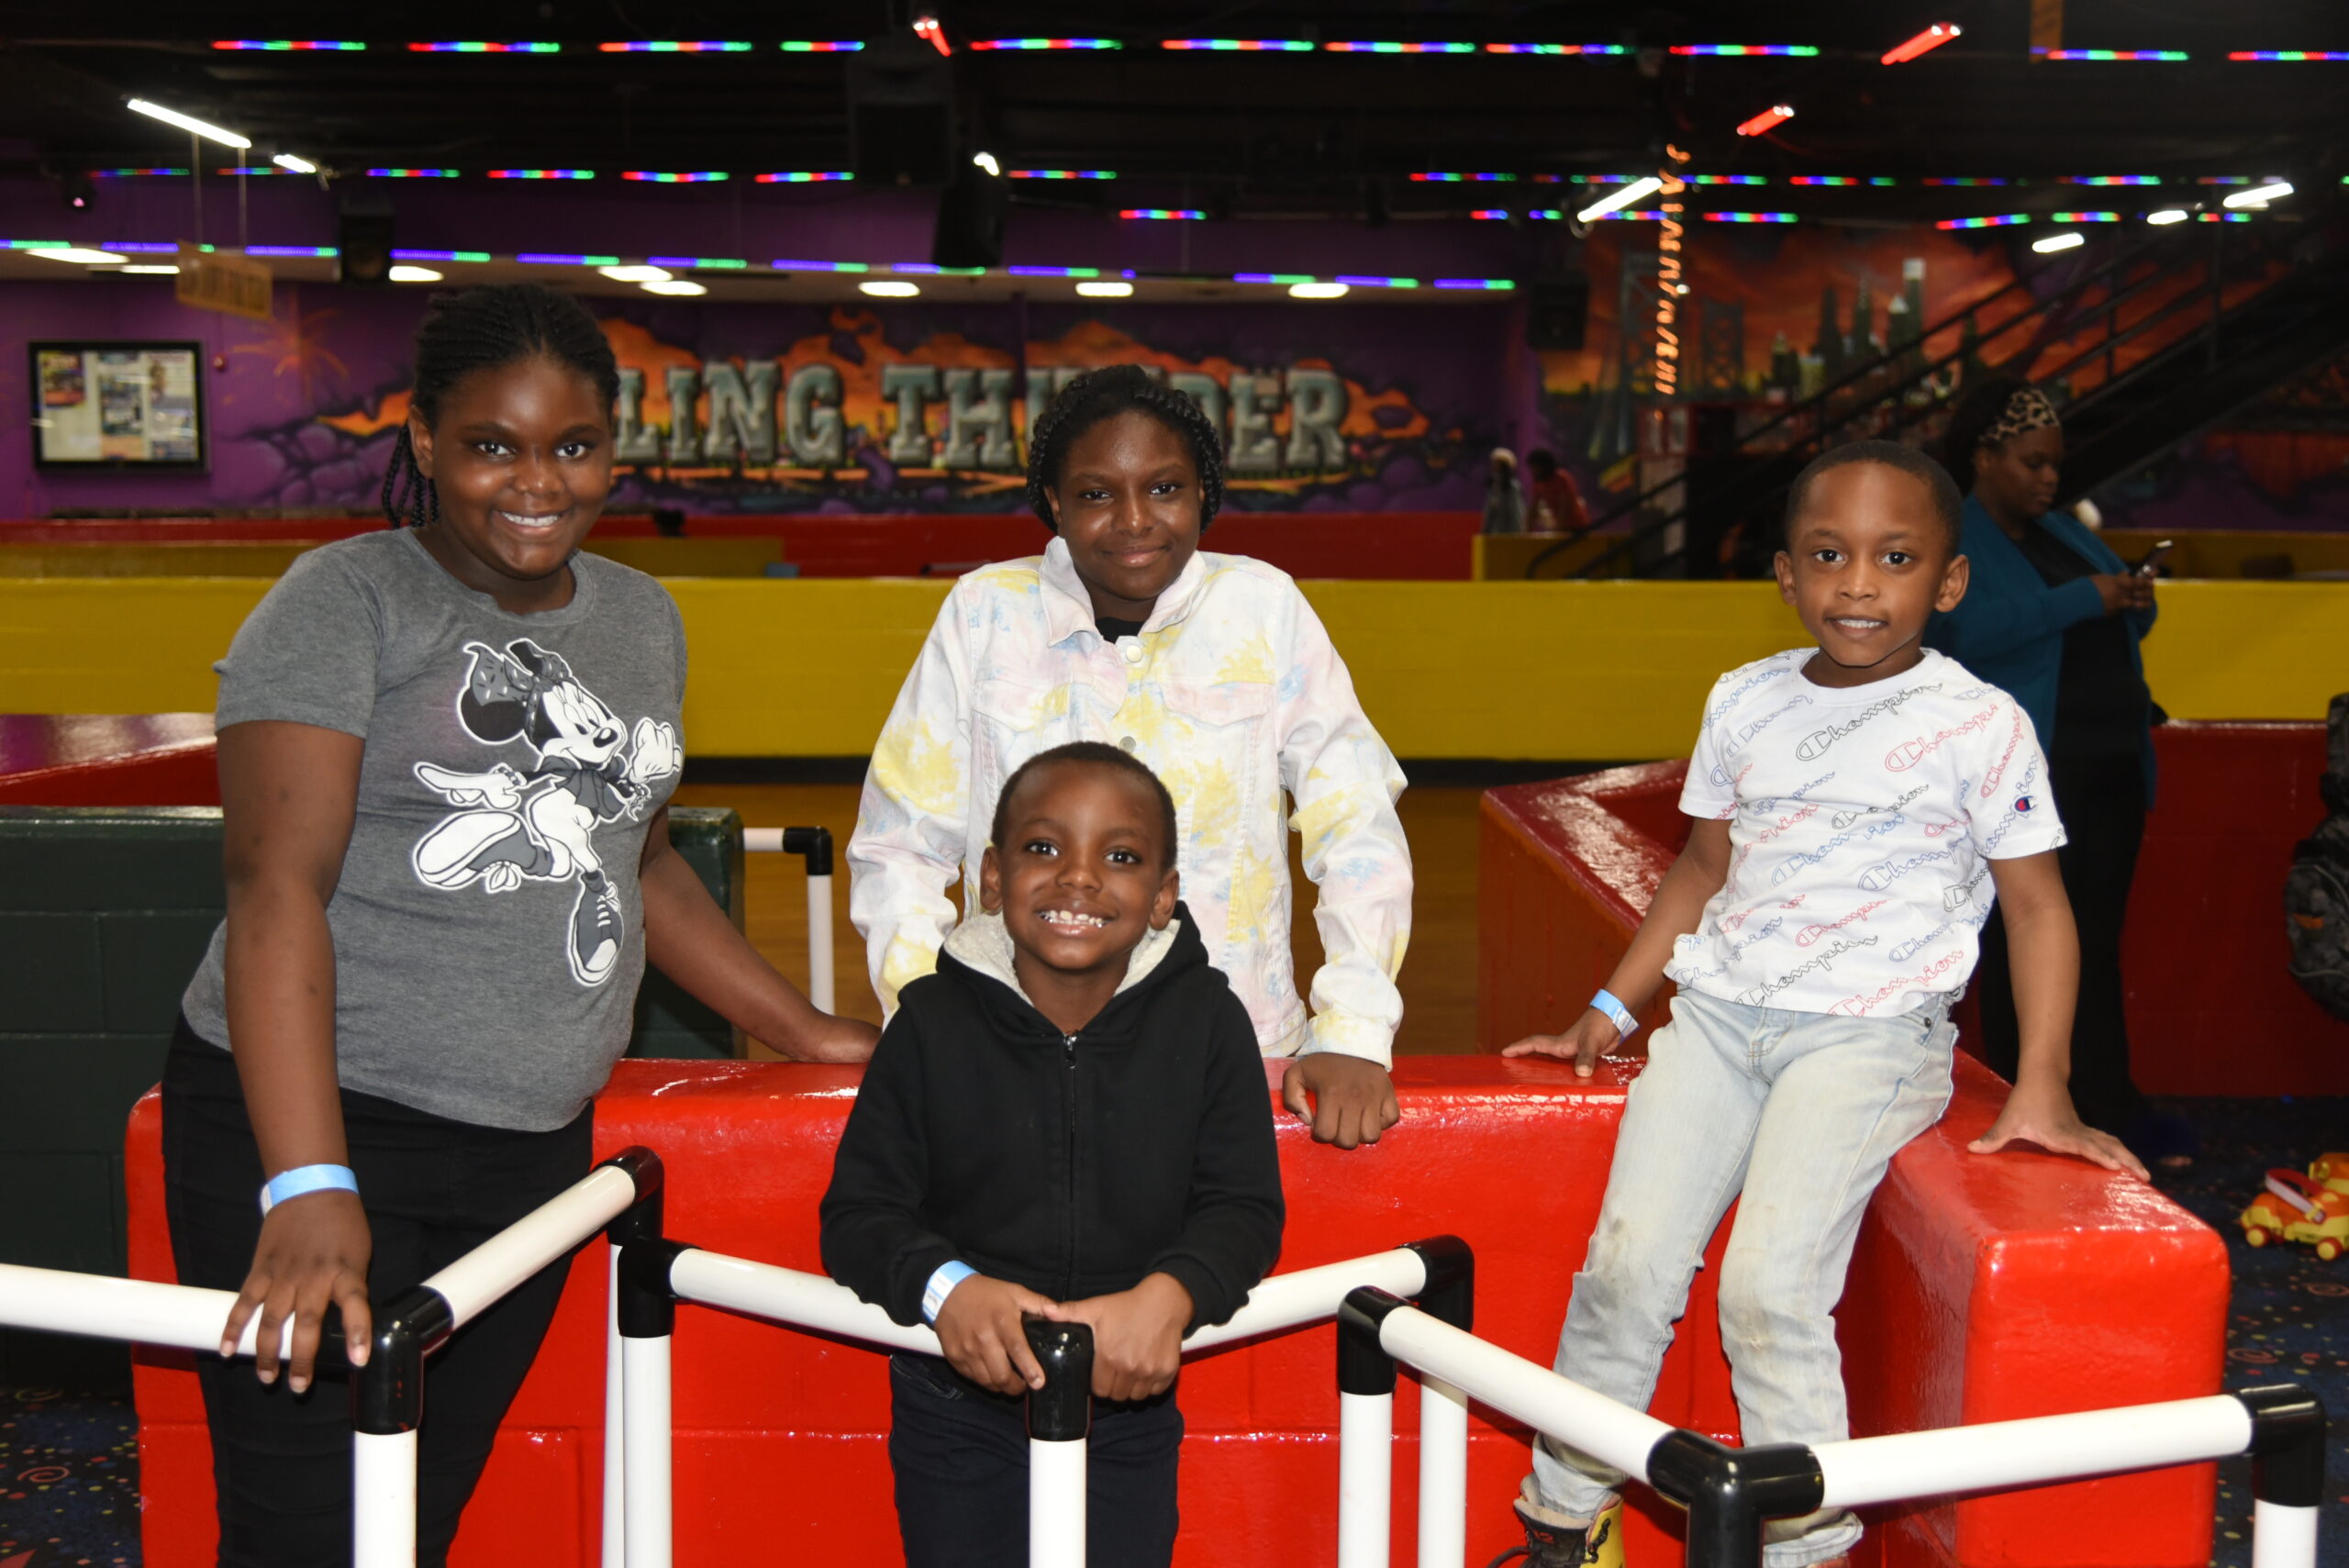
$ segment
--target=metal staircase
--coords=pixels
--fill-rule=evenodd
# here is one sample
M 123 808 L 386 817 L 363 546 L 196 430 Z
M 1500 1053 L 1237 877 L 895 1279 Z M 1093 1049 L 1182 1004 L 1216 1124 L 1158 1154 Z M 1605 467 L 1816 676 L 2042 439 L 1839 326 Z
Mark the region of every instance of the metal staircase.
M 1630 517 L 1632 527 L 1591 555 L 1581 533 L 1534 556 L 1524 575 L 1545 576 L 1544 564 L 1571 548 L 1582 558 L 1571 576 L 1720 576 L 1724 541 L 1742 541 L 1739 553 L 1753 562 L 1776 535 L 1792 479 L 1820 450 L 1866 437 L 1922 442 L 1938 435 L 1954 398 L 1969 378 L 1992 369 L 2023 374 L 2050 391 L 2065 416 L 2067 453 L 2061 505 L 2124 476 L 2253 400 L 2349 348 L 2349 211 L 2338 201 L 2298 217 L 2244 226 L 2195 223 L 2137 230 L 2105 250 L 2040 266 L 1882 354 L 1851 367 L 1828 386 L 1709 449 L 1700 442 L 1682 472 L 1619 501 L 1594 518 L 1594 529 Z

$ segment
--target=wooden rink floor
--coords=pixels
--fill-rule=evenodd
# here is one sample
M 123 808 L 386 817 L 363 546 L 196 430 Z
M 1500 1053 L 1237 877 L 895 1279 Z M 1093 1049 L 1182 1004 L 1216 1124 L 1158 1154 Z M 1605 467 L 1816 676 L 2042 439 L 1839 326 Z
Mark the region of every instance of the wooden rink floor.
M 1477 788 L 1411 788 L 1397 807 L 1411 846 L 1416 883 L 1411 940 L 1399 981 L 1406 1008 L 1397 1051 L 1408 1053 L 1466 1053 L 1475 1051 Z M 822 826 L 829 828 L 843 857 L 836 862 L 834 897 L 836 990 L 841 1012 L 878 1023 L 881 1011 L 867 977 L 863 945 L 849 919 L 845 849 L 854 825 L 859 789 L 848 784 L 729 784 L 682 785 L 674 797 L 674 805 L 731 807 L 749 827 Z M 747 931 L 755 947 L 803 988 L 807 981 L 806 900 L 799 857 L 764 853 L 747 856 Z M 1310 915 L 1316 892 L 1297 864 L 1298 838 L 1288 837 L 1296 901 L 1294 949 L 1300 989 L 1321 962 L 1319 937 Z M 774 1054 L 753 1042 L 754 1059 Z

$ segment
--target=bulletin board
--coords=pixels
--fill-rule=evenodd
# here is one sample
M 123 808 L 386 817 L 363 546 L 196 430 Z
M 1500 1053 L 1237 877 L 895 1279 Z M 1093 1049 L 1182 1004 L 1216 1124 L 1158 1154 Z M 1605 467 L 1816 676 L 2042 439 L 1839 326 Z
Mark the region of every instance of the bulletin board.
M 119 469 L 190 472 L 205 470 L 207 461 L 202 344 L 185 341 L 50 341 L 30 342 L 30 401 L 35 465 L 43 470 Z

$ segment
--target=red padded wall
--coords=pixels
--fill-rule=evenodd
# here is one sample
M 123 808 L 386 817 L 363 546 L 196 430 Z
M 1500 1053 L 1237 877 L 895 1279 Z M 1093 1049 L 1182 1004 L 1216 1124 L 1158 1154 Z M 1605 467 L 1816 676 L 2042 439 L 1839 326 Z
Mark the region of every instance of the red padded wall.
M 1887 1430 L 2204 1394 L 2218 1387 L 2227 1270 L 2218 1238 L 2161 1198 L 2079 1164 L 2029 1155 L 1981 1161 L 1961 1148 L 1991 1117 L 1994 1087 L 1969 1063 L 1948 1120 L 1897 1160 L 1865 1231 L 1842 1322 L 1849 1374 L 1863 1430 Z M 1407 1057 L 1396 1071 L 1407 1120 L 1374 1149 L 1341 1154 L 1283 1118 L 1280 1157 L 1291 1211 L 1282 1268 L 1308 1267 L 1449 1230 L 1464 1236 L 1478 1253 L 1477 1332 L 1546 1364 L 1601 1193 L 1630 1067 L 1582 1084 L 1556 1063 Z M 675 1351 L 677 1563 L 695 1568 L 751 1561 L 890 1562 L 897 1558 L 885 1457 L 886 1375 L 878 1355 L 713 1311 L 682 1308 Z M 643 1142 L 667 1161 L 669 1229 L 679 1240 L 805 1270 L 817 1267 L 817 1206 L 858 1070 L 780 1064 L 623 1062 L 597 1107 L 598 1151 Z M 1335 1540 L 1334 1331 L 1327 1327 L 1205 1356 L 1186 1370 L 1181 1568 L 1328 1562 Z M 578 1257 L 554 1329 L 510 1419 L 457 1547 L 457 1564 L 591 1564 L 597 1549 L 605 1260 L 599 1244 Z M 2208 1560 L 2214 1480 L 2206 1467 L 2046 1489 L 2005 1501 L 1921 1505 L 1880 1515 L 1887 1562 L 2057 1568 L 2197 1568 Z M 207 1448 L 187 1358 L 143 1351 L 137 1376 L 149 1568 L 195 1568 L 213 1550 Z M 1708 1268 L 1656 1396 L 1659 1417 L 1727 1437 L 1736 1429 Z M 1478 1416 L 1472 1423 L 1470 1561 L 1486 1562 L 1516 1535 L 1507 1504 L 1527 1465 L 1527 1433 Z M 157 1105 L 151 1095 L 133 1115 L 128 1171 L 133 1274 L 173 1277 L 161 1212 Z M 1627 1543 L 1639 1568 L 1673 1568 L 1675 1510 L 1642 1494 Z M 1396 1562 L 1412 1559 L 1415 1395 L 1398 1399 Z

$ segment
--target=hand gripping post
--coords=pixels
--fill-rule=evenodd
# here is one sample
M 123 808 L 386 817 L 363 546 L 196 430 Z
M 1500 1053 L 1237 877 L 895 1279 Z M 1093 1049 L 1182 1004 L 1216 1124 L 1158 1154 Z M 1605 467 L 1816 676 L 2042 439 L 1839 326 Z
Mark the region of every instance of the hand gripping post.
M 1030 1319 L 1025 1326 L 1027 1337 L 1044 1374 L 1044 1387 L 1027 1394 L 1026 1409 L 1030 1465 L 1030 1568 L 1084 1568 L 1086 1546 L 1086 1443 L 1090 1427 L 1093 1338 L 1089 1325 Z

